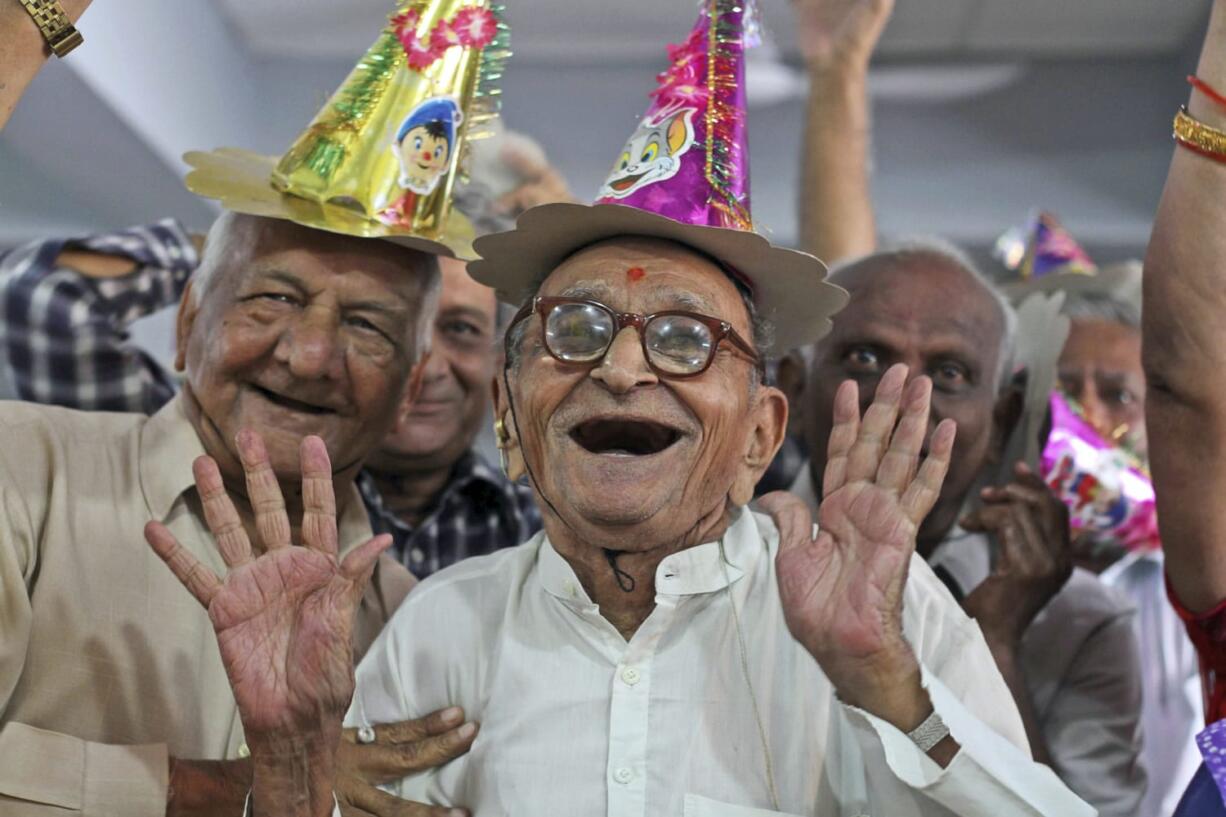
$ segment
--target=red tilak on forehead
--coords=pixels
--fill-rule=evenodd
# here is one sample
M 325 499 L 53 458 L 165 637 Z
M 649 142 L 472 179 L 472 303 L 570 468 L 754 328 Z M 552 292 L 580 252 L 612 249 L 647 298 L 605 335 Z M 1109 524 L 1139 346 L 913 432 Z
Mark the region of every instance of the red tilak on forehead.
M 633 282 L 638 281 L 645 277 L 646 272 L 642 267 L 634 266 L 627 269 L 626 274 L 629 280 Z

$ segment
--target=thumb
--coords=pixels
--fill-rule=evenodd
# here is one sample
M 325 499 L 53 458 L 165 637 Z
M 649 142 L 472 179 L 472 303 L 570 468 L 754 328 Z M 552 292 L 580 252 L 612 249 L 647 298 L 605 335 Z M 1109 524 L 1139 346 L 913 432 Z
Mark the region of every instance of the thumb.
M 342 574 L 354 582 L 359 590 L 363 590 L 371 575 L 380 555 L 391 546 L 393 540 L 391 534 L 379 534 L 346 555 L 340 566 Z
M 775 491 L 758 499 L 758 506 L 769 515 L 779 531 L 780 539 L 779 550 L 781 554 L 786 550 L 811 543 L 814 539 L 814 527 L 811 513 L 805 502 L 798 497 L 786 491 Z

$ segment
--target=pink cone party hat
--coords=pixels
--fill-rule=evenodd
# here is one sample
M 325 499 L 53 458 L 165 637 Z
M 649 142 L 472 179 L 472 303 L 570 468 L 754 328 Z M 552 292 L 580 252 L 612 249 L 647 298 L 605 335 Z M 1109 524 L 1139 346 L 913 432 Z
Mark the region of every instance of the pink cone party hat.
M 751 8 L 747 0 L 705 0 L 696 25 L 684 43 L 668 47 L 670 67 L 658 76 L 645 117 L 621 149 L 594 205 L 546 204 L 523 213 L 515 230 L 481 237 L 474 246 L 480 258 L 468 267 L 473 278 L 498 290 L 501 299 L 517 305 L 547 273 L 579 249 L 616 236 L 642 236 L 672 240 L 708 255 L 751 292 L 758 312 L 775 326 L 775 353 L 813 342 L 830 330 L 830 317 L 847 302 L 846 291 L 827 282 L 825 265 L 809 254 L 774 246 L 755 230 L 750 208 L 744 57 Z

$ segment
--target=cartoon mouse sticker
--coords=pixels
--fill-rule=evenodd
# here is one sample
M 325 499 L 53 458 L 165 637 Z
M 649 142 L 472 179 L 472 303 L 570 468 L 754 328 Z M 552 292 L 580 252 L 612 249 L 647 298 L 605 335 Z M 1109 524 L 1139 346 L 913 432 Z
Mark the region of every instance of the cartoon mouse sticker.
M 610 176 L 599 191 L 599 197 L 624 198 L 646 186 L 675 176 L 681 167 L 681 157 L 694 143 L 693 115 L 697 112 L 697 108 L 681 108 L 642 122 L 627 142 Z

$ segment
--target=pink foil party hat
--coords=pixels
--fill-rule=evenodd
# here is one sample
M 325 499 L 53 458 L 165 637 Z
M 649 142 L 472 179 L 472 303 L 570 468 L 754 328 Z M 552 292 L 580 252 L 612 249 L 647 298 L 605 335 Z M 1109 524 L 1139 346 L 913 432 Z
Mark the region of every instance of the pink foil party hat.
M 847 303 L 847 292 L 827 282 L 825 265 L 809 254 L 777 246 L 755 231 L 750 211 L 744 51 L 755 27 L 751 0 L 704 0 L 697 22 L 684 42 L 668 47 L 669 67 L 658 76 L 646 114 L 620 152 L 593 205 L 557 203 L 538 206 L 521 215 L 514 231 L 480 237 L 473 246 L 481 258 L 468 266 L 472 278 L 496 289 L 501 300 L 517 305 L 537 288 L 542 278 L 568 257 L 591 243 L 618 237 L 654 237 L 685 245 L 710 257 L 750 292 L 761 316 L 773 323 L 776 353 L 815 341 L 831 329 L 830 317 Z
M 652 105 L 622 150 L 608 179 L 601 187 L 597 203 L 629 205 L 685 223 L 752 231 L 746 122 L 745 67 L 746 16 L 750 13 L 744 2 L 714 2 L 705 7 L 685 43 L 668 46 L 669 67 L 658 76 Z

